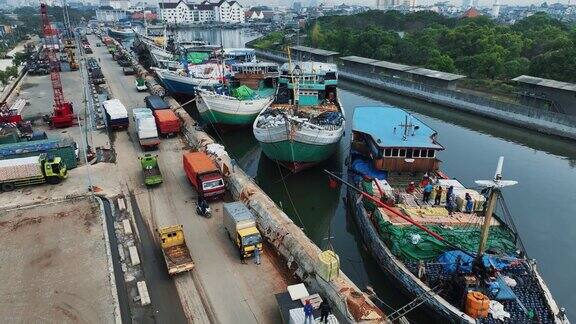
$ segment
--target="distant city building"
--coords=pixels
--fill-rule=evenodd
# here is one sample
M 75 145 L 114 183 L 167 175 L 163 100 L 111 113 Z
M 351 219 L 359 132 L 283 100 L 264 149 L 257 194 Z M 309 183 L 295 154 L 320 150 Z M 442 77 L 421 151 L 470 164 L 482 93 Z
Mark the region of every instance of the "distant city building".
M 114 9 L 113 7 L 109 6 L 100 6 L 96 11 L 96 19 L 101 22 L 116 22 L 128 19 L 128 13 L 126 10 Z
M 130 1 L 128 0 L 101 0 L 100 2 L 100 6 L 103 7 L 112 7 L 113 9 L 122 10 L 127 10 L 130 6 Z
M 298 13 L 299 12 L 302 10 L 302 6 L 301 2 L 297 1 L 293 3 L 292 9 L 296 12 Z
M 499 17 L 500 9 L 500 7 L 499 0 L 495 0 L 493 5 L 491 15 L 492 13 L 492 17 L 497 18 Z
M 465 10 L 470 8 L 471 6 L 471 0 L 462 0 L 462 9 L 464 9 Z
M 199 4 L 189 4 L 181 0 L 178 2 L 162 2 L 158 4 L 159 8 L 159 15 L 160 19 L 168 23 L 179 24 L 214 22 L 214 21 L 226 23 L 243 23 L 245 20 L 244 8 L 236 1 L 230 1 L 222 0 L 216 3 L 212 3 L 208 1 L 204 1 Z

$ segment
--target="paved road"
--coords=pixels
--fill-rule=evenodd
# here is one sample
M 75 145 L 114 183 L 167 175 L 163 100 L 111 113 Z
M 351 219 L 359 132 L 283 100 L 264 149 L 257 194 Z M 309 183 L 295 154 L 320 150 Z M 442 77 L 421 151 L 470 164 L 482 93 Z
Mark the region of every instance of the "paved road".
M 150 228 L 175 224 L 184 224 L 186 239 L 196 266 L 192 272 L 177 276 L 174 280 L 184 308 L 189 320 L 198 323 L 279 323 L 280 317 L 273 294 L 285 291 L 286 283 L 267 253 L 259 267 L 253 264 L 241 265 L 234 247 L 225 234 L 222 225 L 222 213 L 221 202 L 210 205 L 214 211 L 212 219 L 206 219 L 195 214 L 196 194 L 184 174 L 181 164 L 182 154 L 187 148 L 186 143 L 180 138 L 163 139 L 158 152 L 164 183 L 157 188 L 149 189 L 144 188 L 137 157 L 141 153 L 133 126 L 126 132 L 116 132 L 113 143 L 117 153 L 118 165 L 124 181 L 133 193 L 140 212 Z M 121 74 L 121 69 L 111 58 L 104 47 L 94 47 L 94 56 L 100 58 L 103 73 L 107 80 L 110 90 L 114 97 L 120 99 L 128 109 L 144 106 L 143 99 L 146 94 L 136 92 L 133 77 L 128 77 Z M 90 43 L 95 44 L 95 37 L 91 36 Z

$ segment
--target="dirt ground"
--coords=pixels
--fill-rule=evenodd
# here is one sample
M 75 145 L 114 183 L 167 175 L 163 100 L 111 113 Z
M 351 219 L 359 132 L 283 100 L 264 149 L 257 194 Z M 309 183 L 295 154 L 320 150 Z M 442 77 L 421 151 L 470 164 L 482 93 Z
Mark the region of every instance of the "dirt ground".
M 0 252 L 0 310 L 1 323 L 114 323 L 114 305 L 109 277 L 106 249 L 99 206 L 86 199 L 61 202 L 10 211 L 0 211 L 0 237 L 2 237 L 2 248 Z

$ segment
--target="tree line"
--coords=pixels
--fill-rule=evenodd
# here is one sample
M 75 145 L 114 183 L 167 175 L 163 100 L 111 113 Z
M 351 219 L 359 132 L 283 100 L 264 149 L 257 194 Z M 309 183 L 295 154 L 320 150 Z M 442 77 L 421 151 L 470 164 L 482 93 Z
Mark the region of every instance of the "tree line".
M 333 16 L 321 17 L 308 24 L 306 42 L 310 46 L 341 52 L 342 56 L 353 55 L 425 67 L 446 72 L 461 73 L 477 79 L 505 80 L 524 74 L 576 83 L 576 26 L 567 24 L 552 18 L 544 13 L 537 13 L 510 25 L 500 24 L 485 16 L 460 19 L 447 17 L 428 11 L 403 14 L 397 11 L 369 11 L 361 14 L 349 16 Z M 266 38 L 268 45 L 273 41 Z

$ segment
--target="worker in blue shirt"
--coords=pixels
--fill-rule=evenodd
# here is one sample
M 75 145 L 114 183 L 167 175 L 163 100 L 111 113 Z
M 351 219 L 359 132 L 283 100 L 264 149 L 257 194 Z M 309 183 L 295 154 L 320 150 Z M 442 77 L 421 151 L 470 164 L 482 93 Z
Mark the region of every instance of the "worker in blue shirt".
M 305 319 L 304 323 L 306 324 L 309 323 L 313 323 L 314 319 L 313 318 L 313 307 L 310 302 L 309 300 L 306 300 L 304 308 Z
M 423 193 L 423 199 L 424 203 L 428 203 L 430 199 L 431 194 L 433 190 L 433 186 L 429 181 L 424 188 Z

